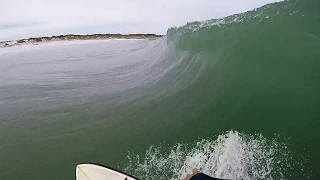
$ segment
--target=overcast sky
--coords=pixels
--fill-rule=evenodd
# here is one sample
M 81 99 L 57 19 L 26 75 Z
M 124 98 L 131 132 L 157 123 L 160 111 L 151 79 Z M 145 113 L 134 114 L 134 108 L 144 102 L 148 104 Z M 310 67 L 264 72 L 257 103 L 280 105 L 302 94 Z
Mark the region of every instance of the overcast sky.
M 0 0 L 0 41 L 42 36 L 47 36 L 63 34 L 121 33 L 150 33 L 165 34 L 168 28 L 174 26 L 181 26 L 188 22 L 205 20 L 222 17 L 249 10 L 256 8 L 268 3 L 277 1 L 279 0 Z

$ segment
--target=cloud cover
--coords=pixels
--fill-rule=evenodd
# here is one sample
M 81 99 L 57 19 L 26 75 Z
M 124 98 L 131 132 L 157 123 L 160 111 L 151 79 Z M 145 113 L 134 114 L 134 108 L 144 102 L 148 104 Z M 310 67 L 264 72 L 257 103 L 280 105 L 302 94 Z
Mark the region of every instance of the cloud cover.
M 188 22 L 205 20 L 222 17 L 249 10 L 256 8 L 268 3 L 274 2 L 280 0 L 188 0 L 93 0 L 0 0 L 0 41 L 42 36 L 47 36 L 72 33 L 77 34 L 106 33 L 150 33 L 165 34 L 167 29 L 172 26 L 180 26 Z

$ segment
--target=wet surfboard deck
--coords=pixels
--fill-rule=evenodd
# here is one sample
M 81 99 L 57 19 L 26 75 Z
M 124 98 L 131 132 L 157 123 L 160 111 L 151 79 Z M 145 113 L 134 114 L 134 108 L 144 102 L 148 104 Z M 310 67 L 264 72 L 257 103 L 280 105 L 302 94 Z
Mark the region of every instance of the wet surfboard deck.
M 102 166 L 93 164 L 81 164 L 76 167 L 76 180 L 139 180 L 117 170 Z

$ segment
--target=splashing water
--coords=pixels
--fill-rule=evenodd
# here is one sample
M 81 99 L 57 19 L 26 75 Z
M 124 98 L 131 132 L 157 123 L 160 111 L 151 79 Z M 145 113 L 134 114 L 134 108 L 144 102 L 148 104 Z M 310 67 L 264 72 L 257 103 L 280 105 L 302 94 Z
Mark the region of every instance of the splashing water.
M 290 177 L 294 167 L 302 167 L 298 160 L 292 158 L 293 154 L 288 149 L 286 144 L 277 142 L 276 139 L 269 140 L 259 134 L 255 135 L 248 135 L 234 131 L 229 131 L 222 135 L 219 135 L 216 140 L 204 139 L 197 142 L 192 146 L 185 144 L 177 144 L 169 149 L 162 147 L 151 146 L 146 152 L 144 159 L 136 154 L 129 153 L 126 162 L 125 171 L 143 179 L 164 179 L 181 180 L 189 173 L 191 172 L 192 168 L 197 168 L 201 171 L 213 177 L 225 179 L 286 179 Z

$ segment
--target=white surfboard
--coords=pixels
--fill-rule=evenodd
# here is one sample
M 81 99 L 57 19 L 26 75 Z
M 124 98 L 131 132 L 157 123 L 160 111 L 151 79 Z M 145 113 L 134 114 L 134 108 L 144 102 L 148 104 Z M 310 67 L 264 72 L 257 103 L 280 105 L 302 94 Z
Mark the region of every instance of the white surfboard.
M 110 169 L 105 167 L 100 166 L 91 164 L 81 164 L 76 167 L 76 180 L 138 180 L 134 178 L 122 173 L 115 170 Z

